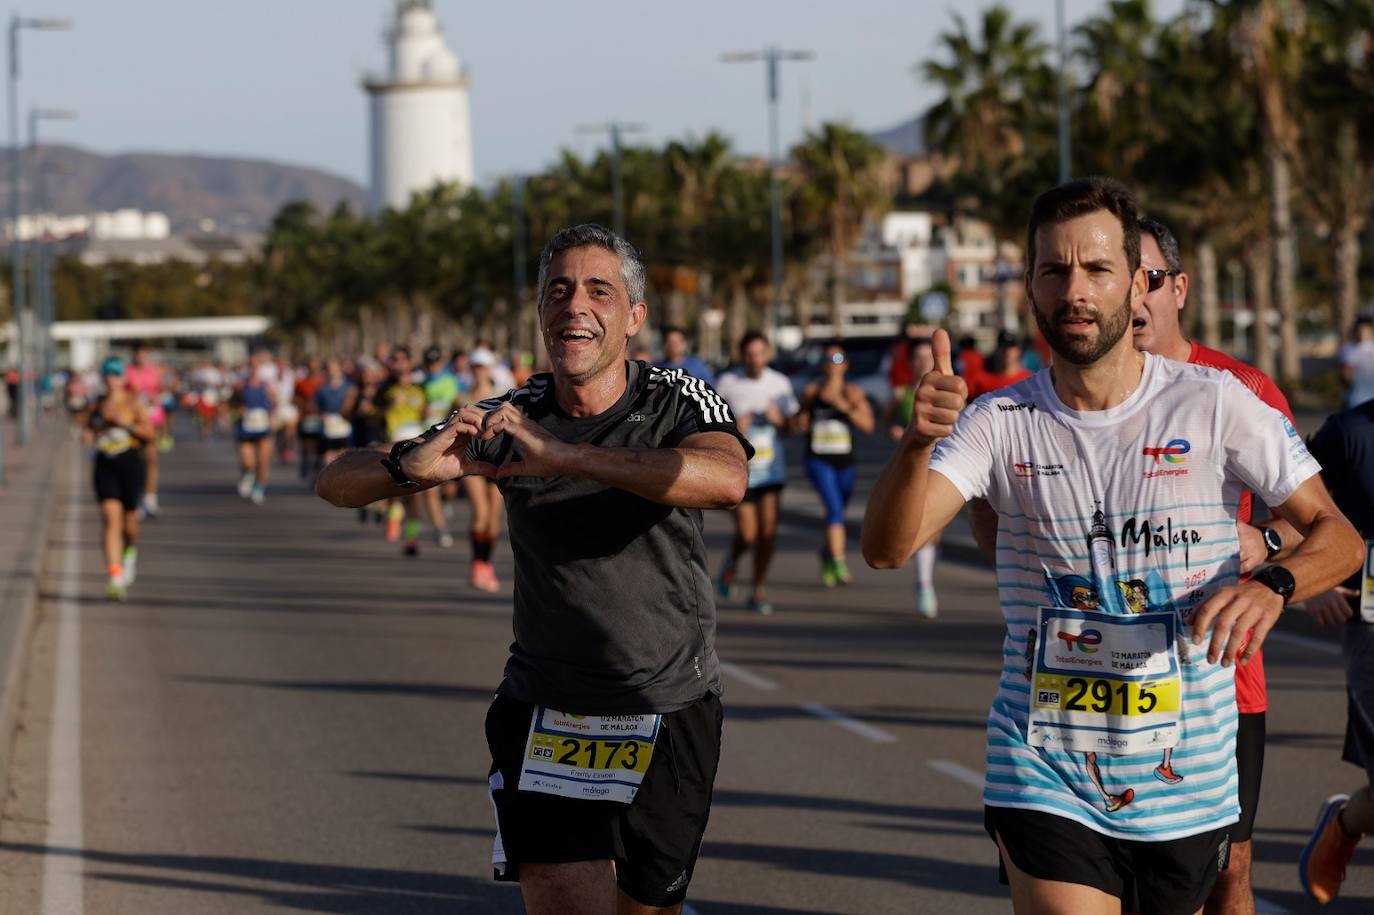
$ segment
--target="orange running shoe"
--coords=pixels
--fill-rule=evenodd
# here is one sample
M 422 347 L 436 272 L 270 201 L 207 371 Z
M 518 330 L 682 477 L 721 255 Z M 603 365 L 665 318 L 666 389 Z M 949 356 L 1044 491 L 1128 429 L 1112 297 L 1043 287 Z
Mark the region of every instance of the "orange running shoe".
M 1346 875 L 1346 867 L 1363 835 L 1349 835 L 1340 824 L 1339 814 L 1350 798 L 1342 793 L 1328 798 L 1319 811 L 1314 832 L 1299 861 L 1299 875 L 1304 891 L 1319 904 L 1327 904 L 1335 898 Z
M 488 561 L 474 560 L 472 564 L 469 582 L 472 587 L 487 592 L 496 592 L 500 586 L 492 564 Z
M 1177 775 L 1169 765 L 1162 764 L 1155 768 L 1154 773 L 1155 778 L 1167 784 L 1175 784 L 1183 780 L 1183 776 Z
M 1118 811 L 1133 801 L 1134 797 L 1134 790 L 1128 787 L 1121 795 L 1109 795 L 1106 807 L 1106 812 L 1113 813 Z
M 389 508 L 386 515 L 385 532 L 385 538 L 387 542 L 392 543 L 400 542 L 404 517 L 404 508 L 397 503 Z

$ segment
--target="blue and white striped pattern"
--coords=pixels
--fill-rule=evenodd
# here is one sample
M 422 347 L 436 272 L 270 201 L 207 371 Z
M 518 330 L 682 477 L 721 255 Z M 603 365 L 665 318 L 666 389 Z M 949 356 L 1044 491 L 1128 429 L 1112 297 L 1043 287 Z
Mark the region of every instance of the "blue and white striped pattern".
M 1241 492 L 1248 487 L 1271 506 L 1282 502 L 1318 468 L 1287 430 L 1285 420 L 1224 373 L 1148 356 L 1139 385 L 1122 405 L 1097 412 L 1074 412 L 1059 400 L 1048 371 L 974 402 L 930 461 L 968 498 L 986 497 L 999 514 L 996 557 L 1000 601 L 1007 624 L 999 688 L 989 713 L 985 804 L 1063 815 L 1105 834 L 1125 839 L 1162 841 L 1219 829 L 1238 819 L 1234 670 L 1206 661 L 1206 646 L 1185 645 L 1180 657 L 1183 685 L 1180 740 L 1163 775 L 1183 776 L 1172 785 L 1156 775 L 1164 751 L 1129 755 L 1095 754 L 1102 790 L 1093 781 L 1087 753 L 1031 748 L 1026 737 L 1029 713 L 1028 636 L 1037 627 L 1037 610 L 1066 593 L 1097 592 L 1105 612 L 1126 612 L 1117 583 L 1144 583 L 1150 610 L 1175 609 L 1183 618 L 1217 591 L 1240 581 L 1235 517 Z M 1103 793 L 1119 797 L 1131 790 L 1130 801 L 1109 814 Z M 1095 528 L 1099 539 L 1096 570 L 1090 540 Z

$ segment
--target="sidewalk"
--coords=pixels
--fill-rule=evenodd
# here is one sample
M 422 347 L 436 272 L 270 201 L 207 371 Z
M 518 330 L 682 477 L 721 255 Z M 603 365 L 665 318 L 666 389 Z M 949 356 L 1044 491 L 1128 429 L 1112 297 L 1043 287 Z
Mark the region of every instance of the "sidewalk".
M 4 434 L 5 483 L 0 486 L 0 795 L 6 782 L 17 710 L 22 652 L 31 626 L 38 593 L 38 582 L 46 550 L 48 525 L 56 495 L 59 469 L 65 445 L 69 446 L 69 427 L 64 414 L 54 413 L 46 416 L 29 445 L 21 450 L 15 442 L 14 427 L 8 419 L 0 423 L 0 434 Z

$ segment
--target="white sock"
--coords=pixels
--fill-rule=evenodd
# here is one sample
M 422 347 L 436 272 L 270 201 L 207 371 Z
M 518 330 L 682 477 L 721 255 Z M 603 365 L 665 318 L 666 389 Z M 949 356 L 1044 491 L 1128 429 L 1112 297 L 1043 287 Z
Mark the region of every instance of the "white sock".
M 917 550 L 915 557 L 917 584 L 920 588 L 933 588 L 933 580 L 934 566 L 938 549 L 935 544 L 929 544 Z

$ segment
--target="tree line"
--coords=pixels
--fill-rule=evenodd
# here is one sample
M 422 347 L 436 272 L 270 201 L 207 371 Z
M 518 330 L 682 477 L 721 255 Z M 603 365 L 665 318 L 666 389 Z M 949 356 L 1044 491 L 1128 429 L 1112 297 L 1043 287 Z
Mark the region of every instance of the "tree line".
M 1277 312 L 1277 348 L 1268 333 L 1252 334 L 1252 355 L 1259 366 L 1291 383 L 1300 376 L 1298 326 L 1349 328 L 1362 301 L 1361 267 L 1374 195 L 1374 0 L 1190 0 L 1175 18 L 1157 18 L 1149 0 L 1111 0 L 1102 12 L 1073 28 L 1062 90 L 1055 52 L 1037 24 L 994 4 L 970 19 L 954 12 L 930 59 L 914 63 L 914 75 L 937 95 L 921 119 L 936 178 L 915 200 L 904 196 L 894 161 L 866 135 L 846 124 L 824 123 L 790 150 L 781 172 L 785 262 L 784 296 L 800 325 L 847 299 L 847 260 L 866 221 L 896 205 L 988 220 L 1000 240 L 1020 243 L 1030 198 L 1058 180 L 1060 96 L 1068 108 L 1073 174 L 1112 174 L 1137 188 L 1148 211 L 1179 233 L 1194 281 L 1196 333 L 1210 346 L 1222 343 L 1221 299 L 1239 284 L 1242 301 L 1262 313 Z M 140 316 L 181 309 L 270 314 L 282 334 L 315 346 L 359 347 L 381 337 L 486 337 L 504 345 L 532 347 L 536 336 L 531 302 L 539 246 L 559 227 L 587 220 L 612 225 L 612 158 L 606 151 L 586 159 L 565 150 L 548 169 L 476 189 L 441 184 L 378 216 L 290 203 L 273 220 L 259 262 L 241 268 L 115 265 L 97 270 L 64 260 L 56 273 L 62 314 Z M 724 314 L 724 340 L 771 319 L 769 168 L 715 132 L 658 146 L 630 146 L 621 151 L 625 228 L 648 262 L 654 320 L 692 328 L 707 309 Z

